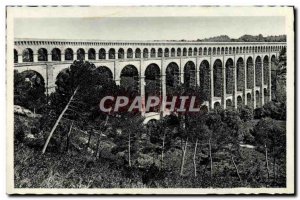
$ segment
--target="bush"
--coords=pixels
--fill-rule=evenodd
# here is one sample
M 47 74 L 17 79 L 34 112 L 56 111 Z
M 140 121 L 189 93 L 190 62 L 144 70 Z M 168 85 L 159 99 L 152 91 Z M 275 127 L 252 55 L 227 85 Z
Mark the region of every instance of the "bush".
M 282 102 L 279 102 L 271 101 L 267 103 L 261 108 L 256 108 L 254 111 L 254 118 L 256 119 L 260 119 L 265 117 L 269 117 L 273 119 L 280 120 L 286 120 L 286 104 Z
M 253 119 L 253 112 L 252 108 L 251 108 L 248 106 L 244 106 L 238 109 L 238 110 L 241 120 L 245 121 L 243 122 L 249 121 Z

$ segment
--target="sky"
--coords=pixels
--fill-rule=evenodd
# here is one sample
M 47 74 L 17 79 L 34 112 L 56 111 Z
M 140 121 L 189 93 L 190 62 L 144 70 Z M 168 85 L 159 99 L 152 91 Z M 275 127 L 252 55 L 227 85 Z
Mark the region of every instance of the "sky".
M 222 35 L 227 35 L 232 38 L 237 38 L 245 34 L 255 35 L 262 34 L 265 36 L 285 34 L 285 17 L 269 16 L 258 17 L 254 16 L 248 17 L 196 17 L 115 17 L 81 18 L 15 18 L 14 25 L 14 30 L 15 38 L 30 38 L 53 39 L 84 39 L 107 40 L 182 40 L 180 39 L 191 40 L 202 39 Z

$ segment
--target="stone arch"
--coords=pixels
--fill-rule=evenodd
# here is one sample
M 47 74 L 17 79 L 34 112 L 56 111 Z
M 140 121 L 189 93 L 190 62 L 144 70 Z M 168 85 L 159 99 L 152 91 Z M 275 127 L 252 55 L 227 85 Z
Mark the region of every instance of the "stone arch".
M 77 60 L 85 60 L 85 50 L 83 48 L 79 48 L 77 51 Z
M 207 48 L 205 47 L 203 51 L 203 55 L 207 55 Z
M 244 61 L 242 57 L 238 58 L 236 65 L 237 69 L 236 68 L 237 80 L 237 91 L 244 91 L 245 87 L 245 68 Z
M 188 49 L 188 56 L 192 56 L 193 54 L 193 52 L 191 51 L 193 51 L 191 47 Z
M 99 51 L 99 59 L 104 60 L 106 59 L 106 50 L 103 48 L 102 47 Z
M 216 49 L 217 48 L 213 47 L 213 55 L 216 55 Z
M 266 104 L 269 100 L 269 93 L 267 88 L 264 88 L 263 93 L 264 91 L 264 104 Z
M 64 87 L 61 87 L 60 83 L 62 83 L 68 79 L 70 75 L 70 69 L 68 68 L 66 68 L 62 70 L 57 74 L 55 81 L 56 87 L 56 91 L 67 92 L 62 90 L 64 90 Z
M 212 51 L 211 47 L 209 47 L 208 50 L 208 55 L 211 55 Z
M 229 47 L 229 54 L 232 54 L 232 47 Z
M 156 52 L 155 48 L 151 48 L 150 55 L 151 58 L 155 58 L 156 56 Z
M 214 109 L 216 110 L 221 109 L 221 106 L 220 101 L 219 103 L 218 101 L 214 103 Z
M 228 47 L 226 47 L 225 50 L 225 54 L 228 54 Z
M 257 86 L 261 86 L 262 82 L 262 61 L 260 56 L 257 56 L 255 60 L 255 85 Z
M 183 56 L 187 56 L 187 49 L 185 48 L 183 48 Z
M 172 92 L 173 87 L 175 89 L 178 85 L 180 81 L 179 78 L 179 67 L 176 62 L 172 62 L 170 63 L 169 63 L 166 69 L 166 88 L 167 94 L 172 94 L 173 90 Z
M 233 52 L 231 53 L 235 54 L 236 53 L 236 49 L 237 48 L 233 47 Z
M 144 48 L 143 51 L 143 58 L 148 58 L 149 54 L 149 52 L 147 48 Z
M 65 60 L 73 60 L 74 59 L 73 50 L 71 48 L 67 48 L 66 50 L 65 48 Z
M 235 68 L 233 62 L 234 61 L 230 58 L 228 59 L 227 60 L 225 65 L 226 71 L 226 93 L 229 94 L 233 94 L 234 88 L 234 72 Z
M 114 48 L 110 48 L 112 49 L 109 49 L 108 55 L 109 53 L 109 59 L 116 59 L 115 55 L 116 53 L 115 49 Z
M 156 127 L 157 126 L 157 122 L 160 120 L 160 116 L 154 115 L 155 116 L 145 117 L 147 118 L 143 121 L 144 122 L 142 123 L 147 125 L 147 132 L 148 130 L 150 134 L 150 130 L 152 127 Z
M 169 50 L 170 49 L 166 48 L 164 50 L 164 57 L 169 57 Z
M 25 82 L 31 82 L 30 84 L 33 86 L 38 86 L 43 92 L 44 94 L 46 91 L 46 82 L 45 84 L 46 77 L 46 73 L 44 77 L 39 71 L 33 70 L 25 70 L 21 72 L 20 73 L 25 80 Z
M 177 56 L 180 57 L 181 55 L 181 48 L 177 48 Z
M 41 49 L 38 49 L 38 61 L 48 61 L 48 53 L 47 49 L 43 48 L 39 48 Z
M 195 46 L 193 53 L 194 56 L 196 56 L 198 52 L 196 47 Z
M 251 93 L 247 93 L 247 106 L 252 107 L 253 107 L 253 105 Z
M 121 70 L 120 81 L 120 86 L 124 88 L 128 91 L 138 91 L 139 85 L 139 74 L 137 68 L 133 65 L 127 65 Z
M 247 53 L 245 51 L 245 47 L 243 47 L 243 53 Z
M 104 75 L 104 78 L 107 79 L 112 80 L 113 78 L 113 72 L 106 66 L 100 66 L 96 68 L 96 73 L 98 73 Z
M 160 67 L 156 64 L 152 63 L 147 66 L 145 72 L 145 95 L 146 103 L 149 96 L 155 96 L 160 97 L 161 93 L 161 78 Z M 151 109 L 150 111 L 154 112 L 159 110 L 159 106 L 156 107 Z
M 127 58 L 133 58 L 133 52 L 132 48 L 128 48 L 127 51 Z
M 203 54 L 202 49 L 200 46 L 199 51 L 199 55 L 202 55 Z
M 246 76 L 247 80 L 247 89 L 253 89 L 254 85 L 254 66 L 252 57 L 248 57 L 246 66 L 247 68 L 247 78 Z
M 217 48 L 217 53 L 215 54 L 220 55 L 220 47 Z
M 266 55 L 263 60 L 263 73 L 264 81 L 264 85 L 268 85 L 269 81 L 269 57 Z
M 171 57 L 175 57 L 176 51 L 175 53 L 175 48 L 171 48 Z
M 273 69 L 275 67 L 276 57 L 277 56 L 273 55 L 271 57 L 271 69 Z
M 118 59 L 124 59 L 124 57 L 125 53 L 123 48 L 119 48 L 118 53 Z
M 192 87 L 196 86 L 196 67 L 194 63 L 195 62 L 189 61 L 185 64 L 184 69 L 184 83 L 185 87 Z
M 141 58 L 141 49 L 139 48 L 138 47 L 135 51 L 135 58 Z
M 261 100 L 260 96 L 260 93 L 257 89 L 256 92 L 256 108 L 261 107 L 261 103 L 260 98 Z
M 243 106 L 243 100 L 241 96 L 239 96 L 241 95 L 237 96 L 237 107 L 239 108 Z
M 90 48 L 88 51 L 88 59 L 91 60 L 95 60 L 96 58 L 96 52 L 94 48 Z
M 33 50 L 31 48 L 27 48 L 23 50 L 22 55 L 22 61 L 25 62 L 33 62 Z
M 214 92 L 214 96 L 217 97 L 222 97 L 223 87 L 223 78 L 222 61 L 219 59 L 218 59 L 214 62 L 213 69 L 213 80 Z
M 52 61 L 61 61 L 61 53 L 60 49 L 56 48 L 54 48 L 54 50 L 53 48 L 51 52 L 52 56 Z
M 162 48 L 159 48 L 157 51 L 157 57 L 162 57 L 163 56 L 163 52 Z
M 275 76 L 276 78 L 276 74 L 277 72 L 275 71 L 276 67 L 276 56 L 274 55 L 272 55 L 270 60 L 271 62 L 271 67 L 270 65 L 271 69 L 271 80 L 274 80 Z M 272 89 L 271 91 L 272 95 L 271 97 L 272 99 L 275 98 L 275 93 L 274 89 L 276 88 L 271 87 Z
M 224 53 L 224 47 L 222 47 L 221 50 L 221 55 L 225 54 Z
M 200 81 L 200 89 L 201 99 L 202 97 L 204 101 L 208 101 L 209 100 L 211 95 L 210 82 L 210 66 L 208 61 L 207 60 L 203 60 L 200 65 L 200 71 L 199 75 Z
M 18 63 L 18 52 L 15 48 L 14 51 L 14 63 Z
M 231 99 L 227 99 L 226 102 L 226 109 L 233 109 L 234 107 Z

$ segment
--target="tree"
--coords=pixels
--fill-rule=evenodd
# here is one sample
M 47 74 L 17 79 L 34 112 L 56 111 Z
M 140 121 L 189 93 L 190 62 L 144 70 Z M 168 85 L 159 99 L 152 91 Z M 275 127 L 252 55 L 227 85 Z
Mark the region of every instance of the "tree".
M 14 104 L 17 105 L 23 106 L 33 111 L 34 112 L 41 112 L 46 104 L 45 85 L 43 78 L 37 73 L 33 71 L 27 71 L 20 73 L 16 70 L 14 72 Z
M 194 148 L 193 160 L 194 170 L 194 175 L 196 178 L 197 174 L 197 161 L 198 143 L 200 147 L 205 141 L 209 140 L 211 133 L 209 129 L 205 124 L 205 116 L 201 115 L 198 115 L 193 117 L 191 122 L 190 125 L 190 131 L 192 141 L 196 142 L 195 143 Z M 201 161 L 201 157 L 200 155 L 198 163 L 202 162 Z
M 245 121 L 243 122 L 249 121 L 253 119 L 253 111 L 251 107 L 247 106 L 242 106 L 242 107 L 238 109 L 239 115 L 241 120 Z
M 175 135 L 175 139 L 179 138 L 180 140 L 182 154 L 181 161 L 180 172 L 180 176 L 183 176 L 184 169 L 185 159 L 188 143 L 189 138 L 190 136 L 188 130 L 188 116 L 186 115 L 180 115 L 179 118 L 179 130 L 177 134 Z
M 284 156 L 285 155 L 286 143 L 286 135 L 285 130 L 281 127 L 277 121 L 270 118 L 264 118 L 259 121 L 255 127 L 254 131 L 257 144 L 260 148 L 261 151 L 264 151 L 265 155 L 266 164 L 267 178 L 268 182 L 270 180 L 269 157 L 270 153 L 273 157 L 273 167 L 274 165 L 273 171 L 274 181 L 276 181 L 276 168 L 275 170 L 276 163 L 276 159 L 277 159 Z
M 70 120 L 78 120 L 79 117 L 81 122 L 89 120 L 89 111 L 91 108 L 93 100 L 99 96 L 100 88 L 96 87 L 99 86 L 96 84 L 99 80 L 95 73 L 96 69 L 95 65 L 88 62 L 78 61 L 74 61 L 74 63 L 70 66 L 70 70 L 66 70 L 66 74 L 61 75 L 64 76 L 56 81 L 57 87 L 56 92 L 52 96 L 51 106 L 56 110 L 56 113 L 60 113 L 47 139 L 42 152 L 44 153 L 48 145 L 53 134 L 60 122 L 66 114 Z M 61 102 L 57 102 L 58 99 Z M 76 105 L 80 103 L 80 106 Z M 57 104 L 61 106 L 57 106 Z M 89 99 L 90 101 L 86 100 Z
M 208 114 L 205 120 L 205 124 L 206 124 L 210 131 L 209 132 L 208 143 L 209 149 L 210 167 L 210 177 L 212 181 L 213 175 L 213 157 L 212 153 L 214 149 L 216 152 L 218 147 L 214 144 L 217 144 L 221 138 L 218 137 L 218 134 L 222 128 L 223 124 L 220 116 L 219 113 L 222 110 L 218 110 L 214 112 L 209 114 Z
M 135 158 L 140 148 L 139 144 L 139 140 L 141 136 L 145 131 L 143 123 L 144 119 L 139 114 L 127 113 L 126 113 L 122 115 L 116 115 L 113 119 L 112 125 L 114 128 L 115 135 L 113 137 L 114 142 L 117 146 L 113 149 L 113 153 L 124 152 L 128 153 L 127 154 L 128 167 L 132 167 L 133 160 L 135 155 Z M 127 141 L 126 143 L 123 141 Z
M 222 144 L 227 146 L 227 150 L 230 156 L 238 177 L 240 181 L 242 181 L 238 168 L 234 159 L 240 157 L 240 144 L 242 140 L 242 136 L 246 130 L 243 129 L 243 123 L 239 116 L 239 113 L 235 111 L 231 110 L 223 110 L 221 113 L 221 117 L 224 124 L 223 129 L 221 132 L 222 139 L 220 143 L 222 146 Z
M 275 65 L 272 69 L 272 78 L 271 76 L 272 88 L 273 100 L 275 101 L 284 102 L 285 104 L 286 100 L 286 69 L 287 65 L 286 58 L 286 48 L 283 48 L 281 51 L 279 56 L 277 60 L 276 58 Z
M 160 169 L 162 170 L 164 167 L 164 156 L 167 151 L 172 147 L 173 139 L 173 133 L 174 135 L 176 131 L 176 129 L 179 125 L 179 121 L 176 115 L 171 114 L 171 115 L 166 116 L 157 122 L 155 128 L 151 128 L 150 135 L 150 142 L 155 145 L 156 145 L 160 146 L 158 147 L 156 152 L 161 154 L 160 155 L 160 159 L 161 163 Z

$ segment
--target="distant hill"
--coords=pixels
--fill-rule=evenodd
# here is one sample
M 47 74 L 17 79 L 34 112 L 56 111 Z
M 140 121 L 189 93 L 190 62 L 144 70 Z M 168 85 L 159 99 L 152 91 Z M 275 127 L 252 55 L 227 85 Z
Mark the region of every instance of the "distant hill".
M 231 38 L 230 37 L 226 35 L 222 35 L 209 38 L 202 39 L 198 39 L 197 41 L 210 42 L 286 42 L 286 35 L 271 36 L 267 36 L 265 37 L 261 34 L 255 36 L 251 35 L 244 35 L 237 39 Z

